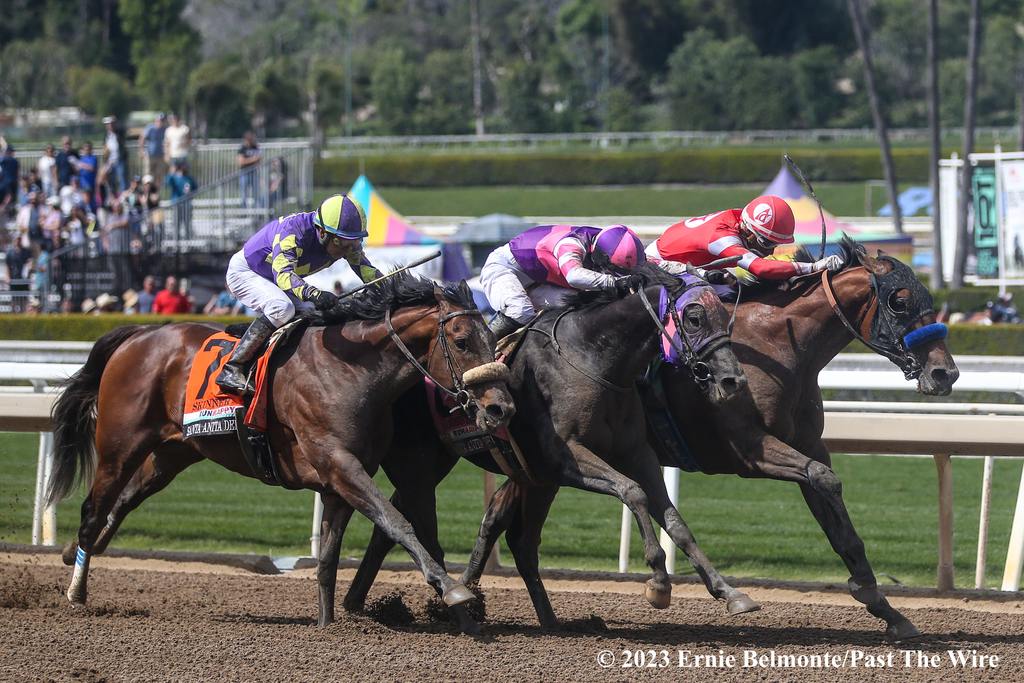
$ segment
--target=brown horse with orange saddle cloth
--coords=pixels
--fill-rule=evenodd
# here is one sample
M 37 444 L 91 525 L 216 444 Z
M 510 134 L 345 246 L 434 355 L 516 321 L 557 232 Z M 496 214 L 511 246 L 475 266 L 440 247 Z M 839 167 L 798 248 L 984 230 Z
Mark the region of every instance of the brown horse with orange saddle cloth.
M 474 594 L 448 576 L 440 562 L 425 549 L 411 526 L 374 484 L 372 476 L 389 447 L 393 429 L 391 407 L 396 398 L 427 377 L 455 398 L 483 430 L 505 425 L 515 411 L 506 385 L 507 367 L 494 361 L 494 339 L 475 307 L 466 283 L 439 288 L 430 282 L 403 273 L 379 283 L 313 320 L 319 324 L 283 344 L 269 379 L 267 434 L 282 485 L 321 492 L 326 507 L 320 572 L 336 570 L 342 533 L 354 509 L 361 512 L 408 550 L 427 579 L 449 606 L 472 600 Z M 233 434 L 186 438 L 183 426 L 186 382 L 198 351 L 217 329 L 207 324 L 185 323 L 156 326 L 121 327 L 98 339 L 82 369 L 69 379 L 54 407 L 55 461 L 47 497 L 48 505 L 66 497 L 78 479 L 93 480 L 83 506 L 73 573 L 66 597 L 74 604 L 86 603 L 89 557 L 103 549 L 123 517 L 190 465 L 206 458 L 246 476 L 254 476 Z M 333 584 L 320 594 L 320 623 L 333 619 Z

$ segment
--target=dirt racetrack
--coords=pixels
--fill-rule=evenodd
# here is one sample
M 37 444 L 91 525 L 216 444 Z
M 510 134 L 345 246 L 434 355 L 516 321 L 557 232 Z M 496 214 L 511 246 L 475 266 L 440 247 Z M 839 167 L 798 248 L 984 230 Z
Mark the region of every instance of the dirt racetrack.
M 339 608 L 338 622 L 325 630 L 315 627 L 316 583 L 309 569 L 280 576 L 259 576 L 224 567 L 96 558 L 90 576 L 89 608 L 72 609 L 62 595 L 71 574 L 54 555 L 0 554 L 0 680 L 233 680 L 518 681 L 663 679 L 667 680 L 939 680 L 1024 681 L 1024 607 L 1021 602 L 893 597 L 926 636 L 897 646 L 884 642 L 881 625 L 847 596 L 752 587 L 747 591 L 765 606 L 761 612 L 731 618 L 696 585 L 675 586 L 672 607 L 658 612 L 644 602 L 639 583 L 548 581 L 554 607 L 566 626 L 555 633 L 538 628 L 527 594 L 517 579 L 497 577 L 485 583 L 487 620 L 481 638 L 456 635 L 428 604 L 432 592 L 414 574 L 386 571 L 371 594 L 368 614 L 350 615 Z M 352 572 L 348 569 L 339 580 L 339 602 Z M 986 668 L 971 667 L 972 652 L 985 658 Z M 715 655 L 718 660 L 698 661 L 696 655 Z M 953 665 L 950 652 L 967 666 Z

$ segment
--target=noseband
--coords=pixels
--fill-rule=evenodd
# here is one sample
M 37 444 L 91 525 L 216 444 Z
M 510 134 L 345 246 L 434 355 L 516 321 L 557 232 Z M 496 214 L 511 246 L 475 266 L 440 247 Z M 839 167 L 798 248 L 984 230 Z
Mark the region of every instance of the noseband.
M 890 299 L 896 292 L 913 284 L 908 278 L 913 276 L 895 270 L 880 277 L 876 276 L 870 268 L 866 268 L 869 275 L 871 288 L 875 296 L 875 313 L 871 325 L 871 339 L 867 339 L 849 320 L 840 308 L 831 280 L 831 271 L 822 270 L 821 281 L 825 295 L 835 315 L 855 338 L 877 353 L 889 359 L 902 370 L 907 380 L 916 380 L 924 369 L 913 350 L 931 341 L 944 339 L 948 333 L 947 325 L 940 323 L 933 323 L 919 327 L 914 327 L 923 317 L 933 312 L 930 308 L 915 315 L 905 314 L 908 319 L 898 331 L 895 319 L 901 315 L 891 307 Z M 880 259 L 893 259 L 883 255 Z
M 477 315 L 482 316 L 481 312 L 477 310 L 454 311 L 439 317 L 437 337 L 450 377 L 453 390 L 447 387 L 432 376 L 425 366 L 418 361 L 398 335 L 391 322 L 391 309 L 385 311 L 385 322 L 389 336 L 408 361 L 427 379 L 458 404 L 467 414 L 471 414 L 479 407 L 477 401 L 468 390 L 469 386 L 494 381 L 507 381 L 509 377 L 508 367 L 502 363 L 495 361 L 483 364 L 460 373 L 452 354 L 445 326 L 448 321 L 459 316 Z

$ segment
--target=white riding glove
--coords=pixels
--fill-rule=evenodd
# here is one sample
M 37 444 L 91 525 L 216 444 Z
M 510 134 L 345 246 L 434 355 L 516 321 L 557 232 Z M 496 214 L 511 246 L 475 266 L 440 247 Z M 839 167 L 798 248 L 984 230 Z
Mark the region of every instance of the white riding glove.
M 842 268 L 843 264 L 842 258 L 838 254 L 833 254 L 819 260 L 812 264 L 812 271 L 816 272 L 827 269 L 833 272 L 837 272 Z
M 658 267 L 672 275 L 680 275 L 687 272 L 688 264 L 665 259 L 657 262 Z

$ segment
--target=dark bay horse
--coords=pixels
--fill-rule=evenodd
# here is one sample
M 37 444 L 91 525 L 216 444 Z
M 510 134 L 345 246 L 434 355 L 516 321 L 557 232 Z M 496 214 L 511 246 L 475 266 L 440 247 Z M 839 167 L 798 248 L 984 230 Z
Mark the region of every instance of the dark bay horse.
M 916 377 L 922 394 L 948 395 L 959 374 L 940 334 L 926 334 L 935 321 L 931 295 L 905 264 L 884 255 L 870 257 L 856 241 L 843 240 L 844 269 L 833 277 L 827 274 L 806 277 L 786 289 L 744 290 L 744 301 L 737 306 L 732 342 L 748 380 L 748 387 L 727 404 L 709 402 L 687 374 L 667 366 L 660 371 L 668 404 L 702 470 L 708 474 L 725 473 L 798 482 L 808 507 L 851 574 L 849 585 L 852 596 L 885 622 L 888 638 L 902 640 L 920 634 L 913 624 L 889 604 L 877 586 L 875 577 L 843 501 L 841 482 L 830 467 L 830 455 L 823 442 L 824 411 L 817 379 L 819 372 L 858 335 L 895 362 L 908 377 Z M 542 516 L 532 511 L 534 492 L 513 482 L 495 495 L 466 576 L 479 576 L 482 559 L 499 532 L 487 527 L 488 520 L 502 526 L 528 525 L 538 539 Z M 664 464 L 670 464 L 664 453 L 659 453 Z
M 680 281 L 650 264 L 639 269 L 653 286 L 619 300 L 582 293 L 566 310 L 545 312 L 512 360 L 510 386 L 519 412 L 509 426 L 527 461 L 532 476 L 508 480 L 531 492 L 530 505 L 517 508 L 525 518 L 514 522 L 507 541 L 516 548 L 515 561 L 534 602 L 540 623 L 548 627 L 558 624 L 540 579 L 537 550 L 542 522 L 561 485 L 612 495 L 623 501 L 637 519 L 643 540 L 645 559 L 653 573 L 644 590 L 650 604 L 660 609 L 669 606 L 671 587 L 665 567 L 665 556 L 651 523 L 651 516 L 685 553 L 714 596 L 726 601 L 730 614 L 758 609 L 758 605 L 726 582 L 706 558 L 668 496 L 655 452 L 647 445 L 645 416 L 634 382 L 659 352 L 660 333 L 657 319 L 648 313 L 642 299 L 657 297 L 662 286 L 684 300 L 679 323 L 689 349 L 687 366 L 679 371 L 703 378 L 699 385 L 716 401 L 725 400 L 746 384 L 728 344 L 728 316 L 713 290 L 705 284 L 680 292 Z M 437 534 L 434 489 L 459 458 L 447 449 L 438 437 L 422 393 L 405 396 L 395 407 L 405 427 L 382 466 L 396 487 L 392 502 L 406 514 L 425 543 Z M 394 543 L 378 528 L 343 603 L 348 610 L 360 610 L 385 555 Z M 489 458 L 471 458 L 479 467 L 501 472 Z M 484 521 L 484 529 L 505 513 L 491 509 Z M 464 630 L 473 626 L 463 614 L 457 618 Z M 473 555 L 479 566 L 486 556 Z
M 451 606 L 474 598 L 470 591 L 450 578 L 416 537 L 412 527 L 379 490 L 371 478 L 388 449 L 392 433 L 391 407 L 396 398 L 429 375 L 473 412 L 481 430 L 502 426 L 515 411 L 506 386 L 507 367 L 494 361 L 494 339 L 476 308 L 466 283 L 439 288 L 429 281 L 398 273 L 321 316 L 325 326 L 311 327 L 280 350 L 272 381 L 268 436 L 284 486 L 320 491 L 335 521 L 325 545 L 340 543 L 340 531 L 354 509 L 365 515 L 410 552 L 426 579 Z M 89 557 L 103 550 L 124 516 L 190 465 L 206 458 L 243 475 L 254 476 L 232 435 L 183 440 L 181 423 L 185 385 L 192 361 L 201 343 L 218 328 L 204 324 L 183 323 L 160 326 L 123 327 L 100 337 L 83 368 L 69 379 L 54 408 L 56 464 L 48 493 L 48 505 L 66 497 L 79 477 L 94 480 L 84 502 L 75 555 L 75 570 L 66 596 L 74 604 L 85 604 Z

